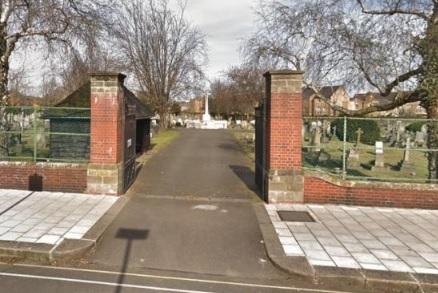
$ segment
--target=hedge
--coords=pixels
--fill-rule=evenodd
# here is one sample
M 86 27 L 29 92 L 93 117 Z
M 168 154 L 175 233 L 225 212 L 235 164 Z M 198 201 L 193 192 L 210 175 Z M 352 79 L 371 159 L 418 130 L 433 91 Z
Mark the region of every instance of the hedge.
M 423 125 L 427 123 L 423 121 L 419 121 L 408 125 L 405 129 L 411 132 L 417 132 L 421 131 Z
M 360 127 L 363 132 L 361 136 L 361 143 L 372 145 L 374 145 L 377 140 L 378 142 L 381 138 L 380 132 L 381 134 L 380 128 L 376 121 L 371 120 L 349 119 L 347 122 L 347 142 L 356 142 L 357 138 L 357 131 Z M 332 128 L 336 127 L 336 135 L 339 140 L 343 140 L 344 130 L 344 119 L 337 119 L 332 122 Z

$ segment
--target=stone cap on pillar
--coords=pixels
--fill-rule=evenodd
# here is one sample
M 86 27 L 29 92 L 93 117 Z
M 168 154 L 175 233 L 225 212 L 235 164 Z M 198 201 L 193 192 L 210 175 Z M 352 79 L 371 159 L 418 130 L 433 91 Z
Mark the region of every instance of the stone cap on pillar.
M 282 69 L 284 70 L 274 70 L 268 71 L 263 75 L 266 77 L 274 75 L 303 75 L 304 73 L 304 71 L 296 70 Z
M 104 71 L 100 71 L 98 72 L 90 72 L 89 74 L 90 78 L 93 78 L 105 80 L 109 78 L 117 78 L 119 82 L 123 83 L 126 77 L 126 75 L 118 72 L 110 72 Z
M 301 93 L 303 85 L 303 77 L 304 71 L 289 70 L 285 69 L 286 70 L 275 70 L 266 72 L 264 75 L 266 82 L 267 89 L 266 92 L 273 93 Z

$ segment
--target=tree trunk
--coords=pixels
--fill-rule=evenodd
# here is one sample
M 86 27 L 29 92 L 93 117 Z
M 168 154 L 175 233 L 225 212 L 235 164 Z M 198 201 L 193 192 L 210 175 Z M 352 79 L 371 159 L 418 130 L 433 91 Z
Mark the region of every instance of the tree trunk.
M 159 109 L 160 121 L 160 125 L 159 125 L 161 129 L 167 129 L 169 126 L 168 112 L 166 107 L 162 107 Z
M 436 98 L 429 98 L 427 108 L 426 107 L 428 118 L 431 119 L 437 119 L 436 121 L 433 121 L 428 124 L 428 134 L 427 145 L 429 149 L 438 149 L 438 99 Z M 428 178 L 432 180 L 438 179 L 438 151 L 431 151 L 427 153 L 428 159 Z

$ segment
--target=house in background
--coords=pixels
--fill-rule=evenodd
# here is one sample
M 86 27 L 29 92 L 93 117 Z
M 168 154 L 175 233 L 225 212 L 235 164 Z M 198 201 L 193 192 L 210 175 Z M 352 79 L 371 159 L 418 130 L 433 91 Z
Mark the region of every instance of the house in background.
M 391 103 L 394 99 L 397 93 L 392 93 L 388 96 L 384 97 L 378 93 L 368 92 L 369 93 L 357 94 L 353 97 L 356 111 L 357 110 L 363 109 L 373 105 L 383 105 Z M 379 116 L 402 117 L 412 117 L 425 116 L 426 112 L 424 108 L 420 105 L 420 102 L 414 102 L 412 103 L 408 103 L 394 109 L 387 111 L 378 112 L 370 114 L 370 116 Z
M 306 116 L 337 116 L 338 114 L 329 104 L 320 98 L 318 96 L 313 89 L 307 88 L 303 88 L 303 114 Z M 336 86 L 328 86 L 322 87 L 319 91 L 319 93 L 334 104 L 341 107 L 352 110 L 354 109 L 354 104 L 351 99 L 349 95 L 345 89 L 341 84 Z

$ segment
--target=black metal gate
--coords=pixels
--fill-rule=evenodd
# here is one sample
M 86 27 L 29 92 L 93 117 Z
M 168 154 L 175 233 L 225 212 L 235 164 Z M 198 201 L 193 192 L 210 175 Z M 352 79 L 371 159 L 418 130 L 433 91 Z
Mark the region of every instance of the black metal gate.
M 135 179 L 136 161 L 136 125 L 135 106 L 133 107 L 126 104 L 125 107 L 125 115 L 124 140 L 124 151 L 123 155 L 124 163 L 124 175 L 123 188 L 125 192 L 128 189 L 134 180 Z
M 262 199 L 265 201 L 267 200 L 266 195 L 265 188 L 266 156 L 266 149 L 265 145 L 266 135 L 266 106 L 264 102 L 261 102 L 260 106 L 256 108 L 255 112 L 256 116 L 255 123 L 256 138 L 255 145 L 255 182 L 259 190 L 259 193 Z

